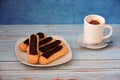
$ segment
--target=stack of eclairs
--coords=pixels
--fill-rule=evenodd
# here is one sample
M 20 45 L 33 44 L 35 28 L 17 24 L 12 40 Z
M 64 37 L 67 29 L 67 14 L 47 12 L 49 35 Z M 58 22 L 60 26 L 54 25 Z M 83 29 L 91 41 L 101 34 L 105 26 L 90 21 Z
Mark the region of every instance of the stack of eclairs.
M 56 40 L 55 38 L 47 36 L 47 35 L 41 32 L 40 32 L 36 34 L 31 34 L 27 39 L 19 44 L 19 49 L 24 52 L 27 52 L 28 60 L 29 63 L 32 64 L 39 64 L 37 63 L 44 65 L 49 63 L 67 54 L 68 49 L 64 42 L 60 40 Z

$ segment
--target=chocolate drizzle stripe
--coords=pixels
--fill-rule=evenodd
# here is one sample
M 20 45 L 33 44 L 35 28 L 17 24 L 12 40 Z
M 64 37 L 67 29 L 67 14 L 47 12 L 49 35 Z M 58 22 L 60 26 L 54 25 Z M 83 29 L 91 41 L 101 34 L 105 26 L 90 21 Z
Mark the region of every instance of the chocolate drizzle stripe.
M 39 54 L 37 52 L 37 36 L 33 34 L 30 36 L 30 46 L 29 51 L 30 49 L 30 54 L 35 55 Z
M 52 40 L 52 37 L 48 37 L 40 41 L 39 42 L 39 46 L 40 46 L 49 42 Z
M 48 58 L 54 54 L 59 51 L 64 47 L 62 46 L 58 46 L 54 48 L 50 50 L 49 50 L 41 55 L 44 56 L 42 57 Z
M 24 44 L 29 45 L 29 39 L 25 39 L 27 40 L 23 41 Z
M 60 44 L 62 42 L 59 40 L 57 40 L 53 42 L 46 45 L 39 48 L 40 51 L 44 53 L 46 51 L 53 48 L 54 47 Z
M 36 34 L 39 36 L 39 40 L 40 39 L 45 37 L 44 33 L 39 32 L 39 33 Z

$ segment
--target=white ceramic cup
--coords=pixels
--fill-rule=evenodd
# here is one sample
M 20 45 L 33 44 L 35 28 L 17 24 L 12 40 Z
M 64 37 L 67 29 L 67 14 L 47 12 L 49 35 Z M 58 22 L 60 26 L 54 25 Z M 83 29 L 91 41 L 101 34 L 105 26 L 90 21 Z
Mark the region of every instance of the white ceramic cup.
M 112 34 L 113 30 L 111 26 L 106 24 L 105 25 L 105 20 L 102 16 L 96 15 L 92 14 L 94 15 L 89 15 L 84 18 L 84 33 L 83 38 L 84 36 L 84 41 L 89 44 L 99 44 L 100 43 L 105 39 L 109 38 Z M 96 20 L 101 24 L 95 24 L 97 25 L 89 23 L 91 20 Z M 110 30 L 108 35 L 105 36 L 104 34 L 105 30 L 105 28 L 108 28 Z

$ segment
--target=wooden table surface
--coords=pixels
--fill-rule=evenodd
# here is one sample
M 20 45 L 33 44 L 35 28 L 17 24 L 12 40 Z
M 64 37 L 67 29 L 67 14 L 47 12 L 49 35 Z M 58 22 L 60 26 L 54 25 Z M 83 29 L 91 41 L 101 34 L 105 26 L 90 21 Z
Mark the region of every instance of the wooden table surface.
M 72 25 L 0 25 L 0 80 L 120 80 L 120 25 L 118 24 L 111 24 L 113 27 L 113 34 L 110 39 L 113 43 L 112 43 L 108 46 L 107 47 L 102 49 L 96 50 L 87 49 L 77 45 L 76 42 L 77 37 L 83 33 L 83 25 L 78 24 L 74 25 L 70 24 Z M 72 50 L 72 60 L 64 64 L 50 67 L 43 68 L 39 67 L 33 67 L 22 64 L 16 57 L 15 52 L 15 45 L 17 40 L 23 37 L 26 37 L 33 33 L 37 33 L 38 32 L 43 32 L 50 36 L 55 35 L 61 36 L 64 37 L 70 46 Z

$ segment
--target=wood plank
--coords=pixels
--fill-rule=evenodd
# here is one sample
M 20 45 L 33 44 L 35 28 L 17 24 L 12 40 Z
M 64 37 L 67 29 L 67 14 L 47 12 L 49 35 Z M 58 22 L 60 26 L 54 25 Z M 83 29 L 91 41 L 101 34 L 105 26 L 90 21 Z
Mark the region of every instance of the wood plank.
M 112 69 L 120 69 L 120 60 L 90 60 L 92 61 L 88 60 L 73 60 L 69 62 L 61 65 L 51 67 L 41 68 L 27 66 L 19 62 L 0 62 L 0 70 L 3 71 L 13 71 L 11 70 L 15 71 L 13 70 L 17 71 L 15 70 L 21 71 L 36 70 L 43 70 L 41 69 L 50 70 L 77 70 L 92 69 L 109 69 L 107 70 Z
M 26 34 L 31 33 L 35 33 L 40 31 L 48 33 L 48 32 L 52 32 L 50 33 L 54 34 L 58 32 L 63 32 L 63 33 L 67 31 L 67 32 L 80 33 L 80 35 L 83 31 L 83 25 L 82 25 L 76 24 L 78 25 L 0 25 L 0 32 L 5 34 L 6 33 L 12 32 L 13 33 L 21 33 L 22 35 L 21 31 L 22 32 Z M 120 25 L 113 25 L 114 30 L 119 31 L 118 29 Z
M 55 70 L 51 71 L 47 70 L 49 71 L 6 71 L 2 72 L 2 71 L 0 72 L 1 78 L 1 80 L 119 80 L 120 78 L 120 72 L 87 72 L 71 71 L 63 71 Z

